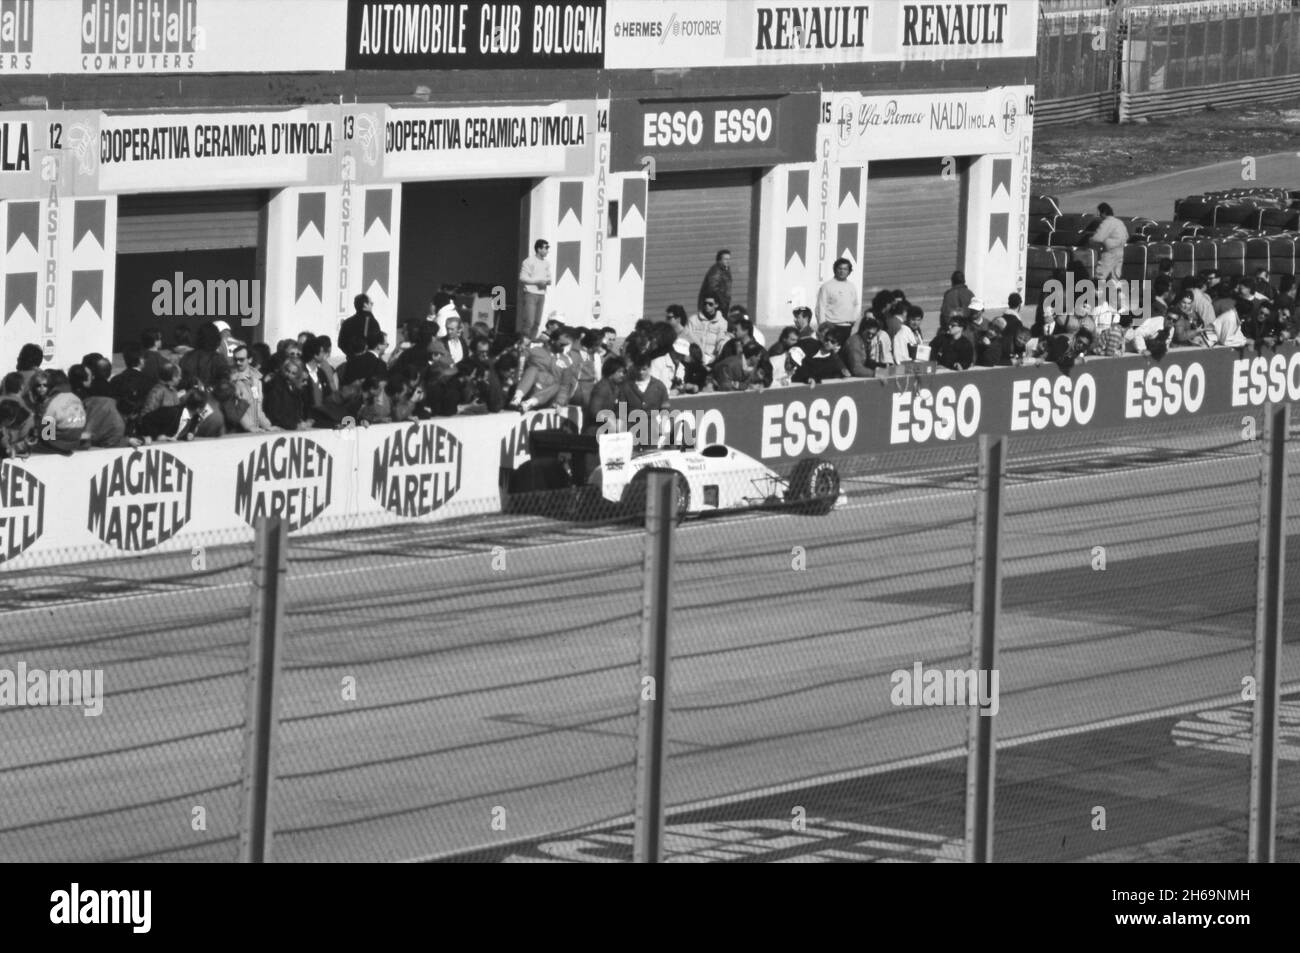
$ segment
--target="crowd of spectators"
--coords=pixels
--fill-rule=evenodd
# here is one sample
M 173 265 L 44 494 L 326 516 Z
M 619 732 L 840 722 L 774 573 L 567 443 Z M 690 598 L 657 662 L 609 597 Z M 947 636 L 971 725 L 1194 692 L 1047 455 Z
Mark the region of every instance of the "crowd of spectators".
M 553 311 L 534 340 L 465 322 L 450 295 L 440 291 L 425 316 L 404 323 L 391 343 L 363 294 L 340 330 L 338 348 L 329 337 L 304 333 L 275 345 L 240 342 L 224 322 L 205 323 L 194 337 L 178 326 L 168 350 L 158 329 L 122 349 L 123 370 L 114 375 L 110 358 L 93 352 L 68 369 L 45 368 L 40 346 L 23 346 L 14 369 L 0 380 L 0 448 L 7 457 L 251 433 L 344 427 L 466 414 L 580 405 L 590 430 L 607 410 L 619 420 L 636 411 L 663 411 L 674 396 L 887 376 L 928 364 L 952 370 L 1050 362 L 1064 368 L 1091 357 L 1145 352 L 1157 357 L 1170 347 L 1262 346 L 1299 337 L 1294 279 L 1287 275 L 1275 289 L 1264 272 L 1237 279 L 1207 272 L 1176 282 L 1166 261 L 1141 307 L 1117 310 L 1103 303 L 1061 314 L 1044 302 L 1027 328 L 1020 295 L 1010 294 L 1004 311 L 988 310 L 956 271 L 939 308 L 937 331 L 927 342 L 921 331 L 925 313 L 900 290 L 881 290 L 852 323 L 844 320 L 848 262 L 837 262 L 835 286 L 818 295 L 818 310 L 792 307 L 790 321 L 769 345 L 743 305 L 723 300 L 730 283 L 707 279 L 693 315 L 677 304 L 668 305 L 662 320 L 642 319 L 621 342 L 613 328 L 572 326 Z

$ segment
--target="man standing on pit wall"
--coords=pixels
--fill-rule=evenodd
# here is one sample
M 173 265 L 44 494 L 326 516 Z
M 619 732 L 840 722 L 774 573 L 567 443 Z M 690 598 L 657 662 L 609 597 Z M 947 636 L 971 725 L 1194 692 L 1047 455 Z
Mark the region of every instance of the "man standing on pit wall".
M 856 283 L 848 281 L 853 265 L 845 258 L 838 258 L 833 265 L 833 278 L 825 282 L 818 291 L 816 302 L 816 314 L 821 326 L 831 326 L 836 345 L 843 346 L 860 315 L 860 295 Z
M 1121 278 L 1124 250 L 1129 238 L 1126 227 L 1113 213 L 1112 207 L 1104 202 L 1099 204 L 1098 211 L 1102 219 L 1089 241 L 1093 245 L 1099 246 L 1095 278 L 1099 282 Z
M 732 276 L 730 267 L 731 253 L 728 249 L 718 250 L 715 256 L 715 263 L 709 268 L 703 281 L 697 299 L 697 307 L 702 313 L 704 300 L 711 296 L 717 301 L 721 313 L 728 314 L 731 306 Z
M 550 245 L 545 239 L 538 239 L 534 244 L 534 255 L 526 258 L 522 264 L 519 279 L 522 285 L 516 330 L 530 341 L 536 339 L 548 289 L 553 283 L 551 265 L 546 259 Z

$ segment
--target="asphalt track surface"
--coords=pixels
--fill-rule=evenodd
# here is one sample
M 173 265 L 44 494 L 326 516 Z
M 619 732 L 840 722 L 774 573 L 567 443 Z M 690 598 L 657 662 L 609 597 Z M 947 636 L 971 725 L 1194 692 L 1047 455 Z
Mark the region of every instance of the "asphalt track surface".
M 1281 185 L 1294 182 L 1297 165 L 1297 154 L 1288 152 L 1255 157 L 1256 178 L 1248 183 L 1242 180 L 1242 164 L 1240 159 L 1082 189 L 1062 194 L 1058 197 L 1064 212 L 1093 212 L 1101 201 L 1109 202 L 1119 215 L 1147 217 L 1160 221 L 1174 220 L 1174 204 L 1176 199 L 1218 189 L 1244 188 L 1257 184 L 1263 186 Z
M 567 525 L 536 517 L 496 517 L 294 540 L 273 813 L 275 860 L 626 860 L 633 800 L 643 539 L 630 525 Z M 888 473 L 875 461 L 845 466 L 847 501 L 826 518 L 760 511 L 687 522 L 677 533 L 667 789 L 673 860 L 958 860 L 961 854 L 967 708 L 894 706 L 889 675 L 897 669 L 968 667 L 975 485 L 968 463 L 939 452 Z M 1241 678 L 1251 673 L 1260 444 L 1228 440 L 1228 422 L 1199 421 L 1172 433 L 1028 447 L 1011 461 L 1006 516 L 995 856 L 1001 860 L 1174 859 L 1193 842 L 1220 860 L 1245 860 L 1249 727 L 1239 711 Z M 104 668 L 107 699 L 98 719 L 71 708 L 0 708 L 0 859 L 232 861 L 236 855 L 249 601 L 249 548 L 213 548 L 201 573 L 176 555 L 0 575 L 0 666 Z M 1288 600 L 1282 684 L 1300 684 L 1300 584 Z M 1300 805 L 1297 749 L 1287 749 L 1278 788 L 1284 813 Z M 1288 486 L 1291 543 L 1300 542 L 1300 477 Z M 1300 543 L 1289 547 L 1288 579 L 1300 576 Z M 1278 859 L 1300 859 L 1294 839 Z

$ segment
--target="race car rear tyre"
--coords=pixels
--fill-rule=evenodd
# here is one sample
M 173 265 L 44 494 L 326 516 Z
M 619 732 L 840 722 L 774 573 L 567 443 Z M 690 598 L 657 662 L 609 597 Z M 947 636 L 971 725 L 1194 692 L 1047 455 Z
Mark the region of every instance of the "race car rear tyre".
M 829 462 L 815 457 L 799 461 L 790 477 L 786 500 L 797 505 L 799 511 L 815 515 L 826 515 L 834 506 L 840 494 L 840 480 L 837 469 Z
M 646 468 L 637 472 L 624 490 L 623 501 L 625 510 L 629 517 L 644 519 L 646 511 L 646 497 L 649 472 L 676 473 L 675 485 L 677 496 L 677 523 L 681 522 L 689 512 L 691 498 L 689 485 L 684 474 L 670 468 Z

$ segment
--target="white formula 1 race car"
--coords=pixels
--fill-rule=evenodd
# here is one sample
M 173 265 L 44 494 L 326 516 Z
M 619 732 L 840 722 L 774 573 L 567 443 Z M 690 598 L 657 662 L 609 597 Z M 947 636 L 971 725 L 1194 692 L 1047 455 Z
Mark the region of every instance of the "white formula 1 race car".
M 549 515 L 610 515 L 611 511 L 634 517 L 644 513 L 647 476 L 654 471 L 676 472 L 678 518 L 718 511 L 777 506 L 815 515 L 827 514 L 842 498 L 838 471 L 831 462 L 818 458 L 800 459 L 787 479 L 748 455 L 719 443 L 702 447 L 637 447 L 632 433 L 613 433 L 588 436 L 558 430 L 533 432 L 530 449 L 532 460 L 510 480 L 508 510 L 516 512 L 545 512 Z M 568 488 L 568 495 L 557 492 Z

